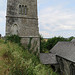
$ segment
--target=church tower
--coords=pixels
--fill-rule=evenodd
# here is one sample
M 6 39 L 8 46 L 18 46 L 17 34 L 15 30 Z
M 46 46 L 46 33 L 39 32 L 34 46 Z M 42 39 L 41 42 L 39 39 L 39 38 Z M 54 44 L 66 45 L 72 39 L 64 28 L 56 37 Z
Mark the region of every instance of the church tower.
M 7 0 L 7 9 L 6 24 L 6 35 L 19 35 L 20 38 L 21 36 L 21 42 L 25 48 L 30 44 L 31 44 L 31 46 L 30 50 L 33 50 L 33 52 L 37 51 L 38 53 L 40 49 L 40 44 L 39 31 L 38 24 L 37 9 L 37 0 Z

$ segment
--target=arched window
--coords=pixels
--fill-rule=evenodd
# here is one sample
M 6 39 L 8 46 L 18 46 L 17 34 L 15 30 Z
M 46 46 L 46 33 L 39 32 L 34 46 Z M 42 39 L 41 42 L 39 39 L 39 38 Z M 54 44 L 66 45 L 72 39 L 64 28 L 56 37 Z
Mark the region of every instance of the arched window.
M 25 15 L 27 15 L 27 6 L 25 6 Z
M 11 27 L 11 31 L 12 35 L 18 35 L 18 28 L 17 24 L 13 24 Z
M 26 6 L 22 5 L 19 5 L 19 14 L 23 15 L 27 15 L 27 6 L 25 5 Z
M 19 6 L 19 14 L 23 13 L 22 12 L 22 8 L 20 4 Z
M 22 5 L 22 15 L 24 15 L 24 5 Z

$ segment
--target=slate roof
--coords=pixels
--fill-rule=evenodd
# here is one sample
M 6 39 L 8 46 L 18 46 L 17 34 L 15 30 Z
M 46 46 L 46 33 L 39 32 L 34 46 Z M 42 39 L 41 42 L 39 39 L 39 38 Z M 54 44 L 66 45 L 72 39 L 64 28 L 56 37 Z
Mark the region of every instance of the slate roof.
M 42 64 L 57 64 L 56 57 L 56 55 L 55 54 L 47 53 L 40 53 L 40 60 Z
M 72 39 L 71 42 L 75 42 L 75 39 Z
M 75 39 L 74 39 L 70 42 L 59 42 L 49 51 L 52 53 L 64 58 L 73 62 L 75 62 Z

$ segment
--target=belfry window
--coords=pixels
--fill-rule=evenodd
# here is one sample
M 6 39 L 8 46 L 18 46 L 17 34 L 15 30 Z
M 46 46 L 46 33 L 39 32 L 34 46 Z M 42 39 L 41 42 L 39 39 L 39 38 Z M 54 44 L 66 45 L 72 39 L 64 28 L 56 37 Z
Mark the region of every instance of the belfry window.
M 23 15 L 27 15 L 27 6 L 25 5 L 19 5 L 19 14 Z
M 25 15 L 27 15 L 27 6 L 25 6 Z
M 19 5 L 19 14 L 23 13 L 22 12 L 21 5 Z
M 24 5 L 22 5 L 22 15 L 24 15 Z

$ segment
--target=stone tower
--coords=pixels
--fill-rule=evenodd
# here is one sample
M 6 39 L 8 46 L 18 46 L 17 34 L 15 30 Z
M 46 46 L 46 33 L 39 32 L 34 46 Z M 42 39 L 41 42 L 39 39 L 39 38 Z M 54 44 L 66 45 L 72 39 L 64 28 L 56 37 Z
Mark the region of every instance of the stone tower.
M 26 48 L 29 44 L 30 46 L 29 47 L 31 51 L 32 49 L 32 52 L 36 52 L 36 50 L 39 54 L 40 47 L 40 43 L 39 32 L 38 24 L 37 9 L 37 0 L 7 0 L 7 9 L 6 24 L 6 35 L 15 35 L 13 34 L 18 35 L 19 35 L 20 38 L 21 36 L 21 41 L 22 45 Z

